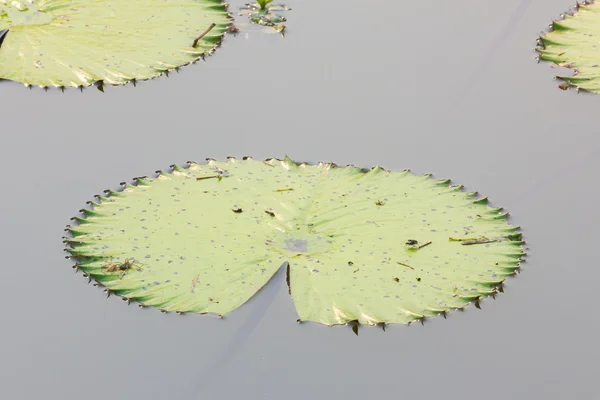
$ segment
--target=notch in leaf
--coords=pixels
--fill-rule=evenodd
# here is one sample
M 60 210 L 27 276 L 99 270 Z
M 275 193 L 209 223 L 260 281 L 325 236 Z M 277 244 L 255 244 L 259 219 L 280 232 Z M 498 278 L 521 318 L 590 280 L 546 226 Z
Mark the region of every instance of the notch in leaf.
M 5 38 L 7 35 L 9 31 L 8 29 L 3 29 L 5 30 L 0 30 L 0 48 L 1 48 Z

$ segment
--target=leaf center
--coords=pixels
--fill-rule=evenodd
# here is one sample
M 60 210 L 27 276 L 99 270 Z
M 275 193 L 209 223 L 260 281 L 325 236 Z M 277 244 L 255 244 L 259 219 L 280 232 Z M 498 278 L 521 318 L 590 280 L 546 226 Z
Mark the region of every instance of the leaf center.
M 333 242 L 329 237 L 305 231 L 297 230 L 299 231 L 284 233 L 280 239 L 273 241 L 269 244 L 273 244 L 275 250 L 283 253 L 289 257 L 295 257 L 303 255 L 310 256 L 315 256 L 331 252 L 333 246 Z

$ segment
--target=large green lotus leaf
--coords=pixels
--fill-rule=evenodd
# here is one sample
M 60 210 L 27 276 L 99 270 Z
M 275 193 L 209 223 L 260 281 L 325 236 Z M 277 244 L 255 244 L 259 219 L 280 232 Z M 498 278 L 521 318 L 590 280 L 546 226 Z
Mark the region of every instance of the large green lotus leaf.
M 519 229 L 506 223 L 505 213 L 458 186 L 449 186 L 449 180 L 433 180 L 429 175 L 417 176 L 409 172 L 390 172 L 378 167 L 364 170 L 351 166 L 342 168 L 330 163 L 317 165 L 297 164 L 290 159 L 261 161 L 231 158 L 226 162 L 210 161 L 206 164 L 190 163 L 189 168 L 176 167 L 170 172 L 160 172 L 156 178 L 140 178 L 120 191 L 108 191 L 75 219 L 79 224 L 69 227 L 68 250 L 78 261 L 77 266 L 112 292 L 131 300 L 166 311 L 227 314 L 251 298 L 288 261 L 290 292 L 300 319 L 329 325 L 356 322 L 363 324 L 405 323 L 462 307 L 496 292 L 507 275 L 514 274 L 524 253 Z
M 0 78 L 43 87 L 73 87 L 88 86 L 96 82 L 118 85 L 125 84 L 130 81 L 154 78 L 167 71 L 195 61 L 215 48 L 230 22 L 225 5 L 219 0 L 24 0 L 18 1 L 0 0 L 0 31 L 8 30 L 0 49 Z M 217 24 L 193 47 L 194 39 L 213 24 Z
M 561 67 L 569 68 L 574 70 L 574 76 L 557 76 L 565 82 L 558 87 L 565 89 L 571 86 L 596 93 L 600 93 L 600 54 L 599 50 L 600 30 L 600 6 L 594 3 L 590 4 L 585 3 L 576 5 L 576 14 L 564 14 L 564 20 L 552 22 L 552 31 L 544 34 L 538 39 L 538 45 L 539 59 L 549 61 Z

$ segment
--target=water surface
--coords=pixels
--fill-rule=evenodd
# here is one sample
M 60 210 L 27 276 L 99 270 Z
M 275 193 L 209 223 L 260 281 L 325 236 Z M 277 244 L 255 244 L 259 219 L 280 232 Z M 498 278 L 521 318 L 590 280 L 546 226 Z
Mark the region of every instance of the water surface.
M 416 398 L 473 399 L 593 399 L 599 349 L 595 342 L 600 333 L 595 294 L 600 276 L 597 257 L 600 149 L 596 115 L 600 97 L 559 90 L 551 77 L 559 71 L 534 61 L 535 39 L 540 30 L 572 4 L 565 0 L 533 0 L 426 2 L 422 1 L 290 0 L 289 31 L 285 39 L 252 31 L 226 37 L 223 47 L 207 60 L 164 78 L 122 88 L 106 87 L 104 95 L 96 90 L 28 90 L 12 82 L 0 82 L 1 100 L 0 164 L 3 174 L 0 201 L 1 297 L 4 303 L 0 339 L 0 392 L 3 398 L 86 399 L 301 399 Z M 482 302 L 482 311 L 472 308 L 419 325 L 361 329 L 357 338 L 348 327 L 329 328 L 315 324 L 299 324 L 282 278 L 224 320 L 193 315 L 177 316 L 126 305 L 120 298 L 108 298 L 72 270 L 62 251 L 62 228 L 92 196 L 127 179 L 190 160 L 249 155 L 258 158 L 287 155 L 302 161 L 327 161 L 435 174 L 479 191 L 511 212 L 511 222 L 522 226 L 531 251 L 521 275 L 507 281 L 504 294 Z

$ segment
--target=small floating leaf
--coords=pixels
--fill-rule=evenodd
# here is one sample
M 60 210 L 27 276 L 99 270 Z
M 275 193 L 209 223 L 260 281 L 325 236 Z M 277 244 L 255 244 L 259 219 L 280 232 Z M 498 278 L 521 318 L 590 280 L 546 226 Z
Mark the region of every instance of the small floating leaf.
M 138 0 L 134 1 L 118 0 L 0 0 L 0 33 L 8 29 L 0 49 L 0 78 L 43 87 L 78 87 L 89 86 L 97 82 L 115 85 L 122 85 L 134 80 L 141 80 L 153 78 L 181 66 L 195 61 L 214 50 L 230 23 L 225 5 L 219 0 Z M 203 32 L 207 32 L 194 47 L 194 40 Z M 214 23 L 209 33 L 205 30 Z
M 165 311 L 226 314 L 243 304 L 265 285 L 281 266 L 289 261 L 287 280 L 300 321 L 316 321 L 327 325 L 407 323 L 460 308 L 494 293 L 505 277 L 514 273 L 524 255 L 520 232 L 506 222 L 506 214 L 444 180 L 414 175 L 408 171 L 392 172 L 376 167 L 367 171 L 353 166 L 339 167 L 332 163 L 298 164 L 288 158 L 263 161 L 231 159 L 226 162 L 211 160 L 206 164 L 191 163 L 189 168 L 176 167 L 153 178 L 140 178 L 120 191 L 109 191 L 92 204 L 94 210 L 83 210 L 85 217 L 75 217 L 79 225 L 67 227 L 73 236 L 66 239 L 68 250 L 78 261 L 78 267 L 113 293 Z M 464 239 L 488 238 L 479 245 L 463 246 Z M 216 176 L 222 179 L 197 179 Z
M 277 5 L 271 4 L 273 0 L 260 0 L 256 3 L 247 4 L 240 9 L 240 15 L 247 15 L 251 23 L 271 27 L 277 32 L 283 34 L 286 28 L 285 24 L 286 18 L 276 12 L 292 10 L 290 8 L 284 5 Z
M 596 3 L 585 3 L 576 5 L 576 12 L 572 14 L 566 13 L 563 20 L 551 22 L 552 31 L 545 33 L 538 38 L 538 45 L 539 59 L 551 62 L 560 67 L 570 68 L 574 71 L 574 76 L 560 76 L 556 77 L 564 82 L 558 86 L 562 89 L 566 89 L 572 86 L 584 90 L 600 94 L 600 54 L 598 50 L 600 31 L 600 5 Z

